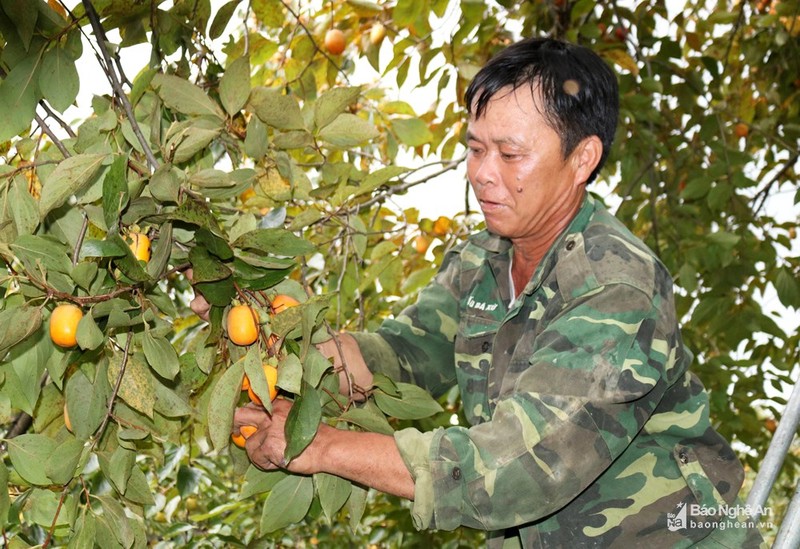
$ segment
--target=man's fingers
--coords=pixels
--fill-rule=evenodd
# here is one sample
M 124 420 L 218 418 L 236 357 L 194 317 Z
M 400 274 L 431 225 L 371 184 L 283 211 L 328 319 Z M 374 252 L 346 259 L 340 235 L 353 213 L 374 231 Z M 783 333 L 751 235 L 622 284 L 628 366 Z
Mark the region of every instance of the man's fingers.
M 211 306 L 201 294 L 197 293 L 190 303 L 190 308 L 197 316 L 206 321 L 209 321 L 209 314 Z
M 240 430 L 242 426 L 247 425 L 255 426 L 260 429 L 267 427 L 271 423 L 271 419 L 264 409 L 247 406 L 235 409 L 233 427 L 235 433 Z

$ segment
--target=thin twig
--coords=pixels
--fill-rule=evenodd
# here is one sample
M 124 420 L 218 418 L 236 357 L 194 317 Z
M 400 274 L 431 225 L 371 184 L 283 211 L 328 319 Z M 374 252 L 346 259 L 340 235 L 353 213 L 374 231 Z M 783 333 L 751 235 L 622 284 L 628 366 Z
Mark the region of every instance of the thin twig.
M 69 491 L 70 481 L 64 485 L 62 490 L 58 505 L 56 510 L 49 530 L 46 539 L 42 545 L 42 549 L 47 549 L 51 543 L 60 513 L 63 507 L 64 502 L 67 495 Z
M 760 202 L 753 212 L 758 213 L 764 206 L 767 199 L 768 199 L 770 190 L 783 176 L 787 171 L 793 167 L 800 157 L 800 153 L 796 152 L 794 154 L 773 177 L 765 187 L 754 196 L 754 201 L 760 198 Z
M 386 192 L 377 195 L 361 203 L 346 211 L 350 214 L 355 214 L 368 207 L 376 203 L 381 202 L 392 196 L 403 192 L 413 187 L 427 182 L 456 168 L 465 160 L 466 156 L 461 157 L 453 160 L 442 162 L 443 168 L 434 173 L 417 180 L 404 182 L 398 185 L 388 187 Z
M 93 6 L 91 0 L 81 0 L 84 6 L 94 32 L 105 64 L 104 69 L 115 94 L 119 99 L 131 124 L 132 129 L 138 140 L 150 165 L 151 169 L 155 170 L 159 167 L 159 163 L 155 157 L 135 118 L 132 106 L 120 83 L 119 79 L 113 68 L 113 64 L 104 38 L 105 34 L 96 11 Z
M 79 260 L 81 248 L 88 228 L 88 222 L 89 224 L 88 216 L 84 210 L 83 215 L 83 222 L 76 242 L 74 252 L 73 250 L 72 263 L 73 267 L 76 266 Z
M 250 48 L 249 34 L 249 30 L 247 24 L 251 8 L 251 3 L 252 2 L 248 1 L 243 20 L 244 32 L 244 56 L 248 56 Z
M 71 155 L 65 146 L 60 140 L 52 131 L 43 119 L 37 114 L 35 114 L 35 119 L 37 123 L 42 130 L 51 140 L 54 144 L 59 150 L 65 158 L 69 158 Z
M 112 416 L 113 407 L 120 389 L 127 365 L 129 356 L 129 351 L 133 335 L 132 331 L 127 331 L 127 337 L 119 373 L 116 380 L 115 385 L 109 400 L 105 417 L 101 425 L 95 433 L 95 436 L 93 445 L 96 445 L 102 437 L 104 431 Z
M 69 137 L 74 138 L 78 136 L 71 127 L 71 126 L 58 116 L 58 114 L 50 108 L 48 104 L 43 100 L 38 103 L 47 113 L 49 118 L 52 118 L 57 121 L 62 128 L 68 135 Z

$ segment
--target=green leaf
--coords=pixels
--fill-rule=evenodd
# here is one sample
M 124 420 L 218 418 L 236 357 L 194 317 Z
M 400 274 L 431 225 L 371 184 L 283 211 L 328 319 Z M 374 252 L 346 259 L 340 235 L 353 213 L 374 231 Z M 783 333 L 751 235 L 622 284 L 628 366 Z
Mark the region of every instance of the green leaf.
M 82 440 L 88 439 L 97 429 L 104 419 L 106 412 L 111 390 L 108 380 L 104 377 L 107 371 L 103 368 L 96 371 L 94 383 L 90 380 L 82 370 L 78 370 L 67 379 L 65 394 L 67 412 L 69 416 L 75 436 Z
M 143 472 L 138 466 L 134 465 L 131 470 L 131 472 L 124 495 L 125 499 L 139 505 L 149 506 L 155 504 L 152 491 L 148 482 L 147 478 Z
M 797 279 L 787 267 L 780 267 L 773 282 L 779 299 L 783 305 L 797 309 L 800 308 L 800 284 Z
M 132 546 L 135 540 L 135 535 L 130 523 L 131 521 L 126 514 L 121 504 L 109 496 L 95 496 L 100 502 L 103 512 L 103 516 L 106 521 L 108 526 L 116 539 L 123 547 L 127 548 Z
M 220 308 L 227 306 L 236 295 L 236 291 L 233 279 L 229 277 L 223 280 L 212 282 L 198 283 L 194 286 L 198 292 L 203 295 L 210 304 Z
M 152 419 L 155 404 L 154 381 L 146 364 L 140 354 L 133 353 L 129 355 L 118 395 L 131 407 Z M 114 385 L 120 372 L 120 357 L 115 357 L 116 359 L 111 361 L 108 370 L 108 382 Z
M 142 346 L 145 357 L 151 368 L 161 376 L 169 380 L 174 380 L 180 369 L 180 363 L 177 353 L 171 343 L 163 337 L 153 336 L 150 331 L 146 331 L 142 336 Z
M 415 22 L 418 17 L 422 15 L 425 8 L 425 2 L 421 2 L 418 0 L 398 0 L 398 1 L 393 11 L 393 22 L 399 27 L 404 27 L 409 26 Z
M 159 166 L 152 175 L 148 185 L 148 189 L 153 197 L 160 202 L 172 202 L 177 203 L 179 199 L 179 193 L 181 185 L 181 179 L 178 174 L 182 173 L 170 163 L 164 163 Z
M 314 124 L 316 129 L 323 128 L 332 122 L 359 98 L 362 90 L 361 87 L 336 87 L 328 90 L 321 95 L 314 105 Z
M 260 526 L 261 533 L 265 534 L 276 531 L 301 520 L 306 516 L 313 500 L 314 495 L 313 482 L 312 478 L 295 475 L 290 475 L 279 481 L 272 490 L 264 503 Z
M 103 192 L 102 203 L 105 223 L 109 228 L 118 226 L 120 214 L 128 204 L 129 198 L 129 192 L 126 175 L 128 159 L 124 156 L 120 155 L 116 155 L 103 181 Z
M 285 451 L 285 459 L 291 460 L 302 452 L 314 438 L 318 429 L 322 416 L 322 412 L 319 399 L 319 395 L 316 389 L 307 384 L 303 384 L 302 394 L 297 397 L 287 417 L 285 427 L 287 443 Z
M 55 450 L 57 445 L 55 441 L 44 435 L 36 434 L 26 434 L 7 440 L 10 461 L 17 473 L 27 482 L 34 485 L 48 486 L 52 483 L 45 471 L 45 465 Z
M 117 447 L 112 454 L 107 466 L 103 468 L 106 475 L 121 496 L 125 493 L 132 470 L 135 466 L 136 456 L 136 452 L 127 449 L 123 447 Z
M 213 41 L 221 36 L 229 22 L 236 8 L 242 0 L 232 0 L 221 6 L 217 12 L 208 30 L 208 35 Z
M 157 89 L 160 97 L 168 107 L 183 114 L 200 116 L 207 115 L 221 119 L 225 117 L 215 102 L 199 87 L 182 78 L 172 75 L 158 74 L 153 77 L 152 83 Z
M 25 50 L 29 49 L 35 30 L 38 17 L 38 10 L 34 9 L 22 2 L 15 0 L 2 0 L 1 5 L 3 10 L 13 24 L 13 26 Z M 13 36 L 6 36 L 6 42 L 12 40 Z
M 27 182 L 23 177 L 18 177 L 14 179 L 9 192 L 9 197 L 12 204 L 11 212 L 18 235 L 32 234 L 39 224 L 39 218 L 38 205 L 28 190 L 27 186 Z
M 400 142 L 412 147 L 417 147 L 429 143 L 433 140 L 433 135 L 428 126 L 424 121 L 418 118 L 397 118 L 392 120 L 392 127 L 396 134 Z
M 169 218 L 176 221 L 182 221 L 199 227 L 203 227 L 211 231 L 219 234 L 219 224 L 210 209 L 204 204 L 195 200 L 187 199 L 173 212 L 169 214 Z
M 101 166 L 108 157 L 104 154 L 92 154 L 87 153 L 73 156 L 61 161 L 53 172 L 43 183 L 39 205 L 39 212 L 42 218 L 54 209 L 64 204 L 69 197 L 81 191 L 91 182 Z
M 150 280 L 150 277 L 144 268 L 142 263 L 134 256 L 132 251 L 126 242 L 117 233 L 107 240 L 114 242 L 125 251 L 125 255 L 120 257 L 115 260 L 115 264 L 123 274 L 135 282 L 146 282 Z
M 710 242 L 719 246 L 726 250 L 731 250 L 738 244 L 741 239 L 741 236 L 725 231 L 717 231 L 717 232 L 707 235 L 706 239 Z
M 390 416 L 400 419 L 420 419 L 442 411 L 441 406 L 423 389 L 415 385 L 406 383 L 398 382 L 397 387 L 400 392 L 400 398 L 393 396 L 377 390 L 374 394 L 376 403 L 380 408 L 384 412 Z
M 335 517 L 339 510 L 343 507 L 350 495 L 351 491 L 351 483 L 343 478 L 333 475 L 324 473 L 320 473 L 313 476 L 313 479 L 320 502 L 320 504 L 329 522 L 333 523 Z
M 373 405 L 366 405 L 363 407 L 352 407 L 340 415 L 338 419 L 358 426 L 367 431 L 390 435 L 395 432 L 384 415 Z
M 46 270 L 67 274 L 71 271 L 72 265 L 65 246 L 54 238 L 49 236 L 20 235 L 10 247 L 23 263 L 30 273 L 38 273 L 37 264 L 41 264 Z
M 352 531 L 355 532 L 359 526 L 366 507 L 368 491 L 366 489 L 352 483 L 350 497 L 348 498 L 347 505 L 349 516 L 349 525 Z
M 233 61 L 227 68 L 220 82 L 220 86 L 219 90 L 221 103 L 230 116 L 232 116 L 242 110 L 246 104 L 250 94 L 250 63 L 248 57 L 240 57 Z
M 205 117 L 184 121 L 174 125 L 168 134 L 167 150 L 171 152 L 170 161 L 175 164 L 180 164 L 189 160 L 198 152 L 206 150 L 211 142 L 220 134 L 223 128 L 222 120 L 216 118 Z
M 188 257 L 193 269 L 193 280 L 195 284 L 217 281 L 226 279 L 231 276 L 231 270 L 220 260 L 217 257 L 210 255 L 208 250 L 203 245 L 196 245 L 191 249 Z
M 358 196 L 370 193 L 384 185 L 392 179 L 408 171 L 408 169 L 398 166 L 387 166 L 369 174 L 364 179 L 356 190 L 349 186 L 342 186 L 336 195 L 343 201 L 348 195 Z
M 74 520 L 76 500 L 71 494 L 65 496 L 63 500 L 58 493 L 47 489 L 33 489 L 28 493 L 28 497 L 22 502 L 21 515 L 29 522 L 46 528 L 70 525 Z
M 170 418 L 175 418 L 186 417 L 192 415 L 193 411 L 192 407 L 180 396 L 176 392 L 160 383 L 155 384 L 156 401 L 154 405 L 154 409 L 163 416 Z
M 23 306 L 10 308 L 0 311 L 0 326 L 5 327 L 0 332 L 0 356 L 4 356 L 6 351 L 38 330 L 42 323 L 42 313 L 40 307 Z
M 200 246 L 215 256 L 224 261 L 227 261 L 233 259 L 234 255 L 233 251 L 225 240 L 215 235 L 206 229 L 202 228 L 195 233 L 195 238 L 196 246 Z
M 52 480 L 54 484 L 63 485 L 70 481 L 76 475 L 78 466 L 82 458 L 85 446 L 84 442 L 75 438 L 69 437 L 56 447 L 53 453 L 47 460 L 45 464 L 45 471 L 48 477 Z
M 150 260 L 146 266 L 146 273 L 153 279 L 159 279 L 163 275 L 167 268 L 171 257 L 173 242 L 172 238 L 173 230 L 172 222 L 164 222 L 159 229 L 158 237 L 155 241 L 152 251 Z
M 101 346 L 105 340 L 105 336 L 96 323 L 91 314 L 86 314 L 81 319 L 78 324 L 76 336 L 79 347 L 82 349 L 94 350 Z
M 30 125 L 35 115 L 35 111 L 39 98 L 37 91 L 37 85 L 39 64 L 38 53 L 28 57 L 13 67 L 4 79 L 0 83 L 0 110 L 3 114 L 3 124 L 0 124 L 0 142 L 5 141 L 25 131 Z
M 309 253 L 315 250 L 314 244 L 295 235 L 286 229 L 280 228 L 270 228 L 266 229 L 259 229 L 247 233 L 241 236 L 234 242 L 234 246 L 243 249 L 251 249 L 274 255 L 292 257 Z
M 317 387 L 325 372 L 332 368 L 332 363 L 312 345 L 308 350 L 302 366 L 303 378 L 309 385 Z
M 275 471 L 264 471 L 252 465 L 250 465 L 245 473 L 245 477 L 242 489 L 239 495 L 239 500 L 245 501 L 251 497 L 258 494 L 270 491 L 281 480 L 287 477 L 287 473 L 279 470 Z
M 96 521 L 95 517 L 93 513 L 80 513 L 77 519 L 75 527 L 75 534 L 70 540 L 69 549 L 94 549 L 97 538 Z
M 235 407 L 241 393 L 241 389 L 244 373 L 243 362 L 239 361 L 231 365 L 219 378 L 213 389 L 211 399 L 208 406 L 207 422 L 209 431 L 209 437 L 214 448 L 219 452 L 229 445 Z
M 256 87 L 251 91 L 249 103 L 258 118 L 269 126 L 282 130 L 296 130 L 305 129 L 303 117 L 298 103 L 295 98 L 283 94 L 280 90 L 263 87 Z
M 257 345 L 253 345 L 248 350 L 243 360 L 244 369 L 250 384 L 251 388 L 262 401 L 263 405 L 267 412 L 271 412 L 271 401 L 269 397 L 270 393 L 261 358 L 261 350 Z M 272 364 L 274 367 L 274 358 Z
M 8 488 L 8 476 L 9 478 L 8 470 L 5 464 L 0 464 L 0 528 L 4 531 L 6 530 L 6 526 L 8 522 L 8 514 L 10 507 L 10 498 Z
M 123 257 L 127 255 L 127 246 L 123 247 L 120 243 L 124 244 L 124 241 L 114 240 L 101 240 L 86 239 L 81 246 L 80 259 L 96 257 Z
M 267 153 L 269 149 L 269 141 L 266 127 L 262 121 L 256 116 L 250 118 L 247 127 L 247 133 L 245 138 L 244 147 L 245 153 L 250 157 L 256 160 L 263 158 Z
M 299 358 L 293 354 L 288 354 L 281 359 L 278 371 L 278 378 L 277 385 L 281 388 L 287 391 L 298 395 L 302 391 L 303 368 Z
M 380 134 L 373 124 L 355 115 L 348 113 L 342 113 L 335 120 L 320 130 L 319 135 L 320 139 L 336 147 L 343 148 L 353 147 L 367 142 L 377 137 Z
M 47 51 L 42 58 L 41 70 L 39 74 L 39 87 L 45 99 L 59 112 L 63 112 L 75 102 L 79 89 L 79 76 L 74 61 L 62 47 L 54 47 Z

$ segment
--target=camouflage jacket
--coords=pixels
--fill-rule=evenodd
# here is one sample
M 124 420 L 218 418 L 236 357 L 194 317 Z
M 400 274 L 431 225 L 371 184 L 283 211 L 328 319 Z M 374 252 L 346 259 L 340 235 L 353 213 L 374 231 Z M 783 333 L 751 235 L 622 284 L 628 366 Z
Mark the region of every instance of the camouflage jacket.
M 653 253 L 589 195 L 571 224 L 552 246 L 518 299 L 510 306 L 509 264 L 512 251 L 508 241 L 481 231 L 447 255 L 435 280 L 421 292 L 418 301 L 395 319 L 387 320 L 375 334 L 354 334 L 369 367 L 399 380 L 415 383 L 439 396 L 458 383 L 469 427 L 457 426 L 425 432 L 405 428 L 395 434 L 398 447 L 415 480 L 414 523 L 420 529 L 453 529 L 461 525 L 487 530 L 489 547 L 509 542 L 526 547 L 684 547 L 711 534 L 715 524 L 688 525 L 682 506 L 717 508 L 734 502 L 743 479 L 743 469 L 731 449 L 709 424 L 707 392 L 687 369 L 693 357 L 682 342 L 674 308 L 671 276 Z

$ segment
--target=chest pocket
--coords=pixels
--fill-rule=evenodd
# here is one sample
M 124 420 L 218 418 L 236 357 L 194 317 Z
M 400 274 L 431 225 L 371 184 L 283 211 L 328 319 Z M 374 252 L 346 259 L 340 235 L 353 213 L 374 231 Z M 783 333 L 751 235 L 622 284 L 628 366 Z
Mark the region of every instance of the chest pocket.
M 455 345 L 456 373 L 466 418 L 472 424 L 478 424 L 489 420 L 491 416 L 488 399 L 488 382 L 489 370 L 492 364 L 492 354 L 494 339 L 501 322 L 497 320 L 481 316 L 462 314 L 459 325 L 459 330 Z

